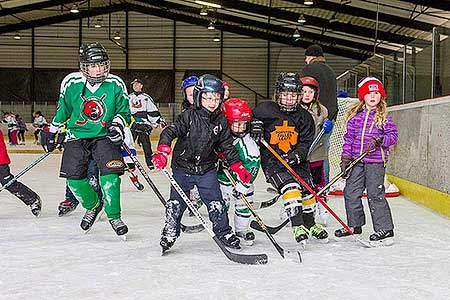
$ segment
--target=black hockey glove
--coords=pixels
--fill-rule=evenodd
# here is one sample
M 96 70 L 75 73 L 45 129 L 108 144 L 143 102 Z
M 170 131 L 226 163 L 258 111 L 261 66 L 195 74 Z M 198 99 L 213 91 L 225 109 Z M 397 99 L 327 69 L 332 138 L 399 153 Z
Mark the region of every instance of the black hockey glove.
M 346 171 L 348 165 L 352 162 L 352 158 L 347 156 L 342 156 L 341 159 L 340 168 L 341 166 L 341 172 L 343 173 L 342 178 L 345 179 L 349 176 L 348 175 Z
M 56 148 L 61 151 L 64 147 L 64 143 L 66 138 L 66 132 L 62 132 L 58 133 L 58 136 L 56 142 Z
M 45 130 L 40 130 L 40 134 L 39 132 L 40 137 L 40 141 L 43 148 L 45 152 L 52 152 L 55 150 L 56 146 L 55 140 L 56 134 Z
M 250 135 L 257 143 L 261 142 L 264 138 L 264 131 L 263 122 L 259 120 L 255 119 L 251 121 L 250 130 Z
M 301 156 L 294 150 L 289 153 L 283 154 L 281 156 L 290 166 L 291 164 L 291 166 L 300 164 L 302 161 Z
M 107 131 L 107 135 L 114 145 L 122 145 L 124 140 L 124 129 L 121 123 L 110 121 L 106 124 Z

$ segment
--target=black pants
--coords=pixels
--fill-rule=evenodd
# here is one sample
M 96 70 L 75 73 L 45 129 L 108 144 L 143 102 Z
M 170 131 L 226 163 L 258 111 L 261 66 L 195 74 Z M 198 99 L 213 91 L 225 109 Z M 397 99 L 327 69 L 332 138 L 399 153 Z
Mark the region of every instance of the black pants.
M 24 204 L 29 205 L 36 201 L 35 200 L 40 197 L 32 190 L 29 187 L 18 181 L 13 182 L 7 189 L 10 193 L 14 195 L 21 200 Z M 9 165 L 0 165 L 0 182 L 3 186 L 10 181 L 14 177 L 10 172 Z
M 133 139 L 135 142 L 137 137 L 140 144 L 141 144 L 144 152 L 146 164 L 148 165 L 152 165 L 151 158 L 152 160 L 152 151 L 150 139 L 151 129 L 147 127 L 146 132 L 138 131 L 132 131 L 133 137 Z
M 25 130 L 19 130 L 18 133 L 18 138 L 19 142 L 25 142 L 25 140 L 24 136 Z
M 87 139 L 79 139 L 66 142 L 64 149 L 60 172 L 60 177 L 71 179 L 82 179 L 87 177 L 89 162 L 94 159 L 97 164 L 101 175 L 116 174 L 122 175 L 124 172 L 124 163 L 122 157 L 122 152 L 119 146 L 113 144 L 110 139 L 106 137 L 101 138 Z

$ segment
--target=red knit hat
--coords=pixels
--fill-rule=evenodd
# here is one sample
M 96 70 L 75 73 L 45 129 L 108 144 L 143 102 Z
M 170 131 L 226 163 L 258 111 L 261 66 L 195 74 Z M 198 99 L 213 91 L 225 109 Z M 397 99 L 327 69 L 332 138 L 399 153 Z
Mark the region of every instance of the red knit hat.
M 382 98 L 386 98 L 386 93 L 383 85 L 382 82 L 378 79 L 374 77 L 367 77 L 363 79 L 358 83 L 358 97 L 360 101 L 363 101 L 365 95 L 373 91 L 378 92 L 380 93 Z

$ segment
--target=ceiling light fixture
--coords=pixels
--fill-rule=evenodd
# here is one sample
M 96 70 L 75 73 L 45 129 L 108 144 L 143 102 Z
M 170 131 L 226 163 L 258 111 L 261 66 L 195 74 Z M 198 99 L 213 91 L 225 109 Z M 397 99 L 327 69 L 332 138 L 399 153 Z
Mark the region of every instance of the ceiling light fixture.
M 304 3 L 304 5 L 313 5 L 313 3 L 314 5 L 313 0 L 305 0 Z
M 210 30 L 214 30 L 215 28 L 214 24 L 216 23 L 213 21 L 211 21 L 208 26 L 207 29 Z
M 20 40 L 21 38 L 20 34 L 17 32 L 16 31 L 13 37 L 15 40 Z
M 300 14 L 298 19 L 298 23 L 305 23 L 306 21 L 306 20 L 303 14 Z
M 79 9 L 77 4 L 74 4 L 70 10 L 71 13 L 75 14 L 79 13 Z
M 292 36 L 294 38 L 300 38 L 301 34 L 300 36 L 300 32 L 298 28 L 296 28 Z
M 120 40 L 121 39 L 120 34 L 120 32 L 118 31 L 116 31 L 113 38 L 115 40 Z
M 221 5 L 219 4 L 213 3 L 206 1 L 195 0 L 195 3 L 198 4 L 207 6 L 216 8 L 220 9 L 221 7 Z
M 203 7 L 200 11 L 200 15 L 203 16 L 207 16 L 208 14 L 208 9 L 205 7 Z
M 216 35 L 213 40 L 213 42 L 220 42 L 220 38 L 219 35 Z
M 99 19 L 95 22 L 94 27 L 95 28 L 101 28 L 102 27 L 101 22 L 102 24 L 101 19 Z

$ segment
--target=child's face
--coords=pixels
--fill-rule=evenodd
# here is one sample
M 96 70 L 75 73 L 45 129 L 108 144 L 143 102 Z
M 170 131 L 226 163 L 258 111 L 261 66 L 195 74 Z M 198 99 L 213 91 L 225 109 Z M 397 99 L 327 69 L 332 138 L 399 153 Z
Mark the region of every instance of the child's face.
M 241 121 L 233 121 L 233 122 L 230 127 L 231 131 L 236 134 L 241 134 L 245 132 L 247 128 L 247 121 L 243 120 L 239 120 Z
M 379 92 L 373 91 L 365 95 L 364 98 L 365 103 L 368 108 L 373 109 L 377 107 L 381 100 L 381 95 Z
M 137 82 L 135 82 L 132 86 L 133 90 L 136 92 L 141 92 L 143 87 L 143 85 L 141 83 Z
M 301 94 L 296 92 L 292 92 L 284 91 L 280 93 L 280 102 L 284 105 L 290 106 L 293 105 L 297 104 L 298 102 L 301 98 Z
M 229 88 L 228 86 L 224 86 L 224 99 L 229 99 L 229 93 L 230 95 Z
M 194 104 L 193 93 L 194 86 L 190 86 L 186 88 L 185 91 L 186 98 L 191 105 L 193 105 Z
M 308 86 L 303 86 L 303 95 L 302 102 L 307 104 L 311 103 L 314 99 L 315 94 L 315 90 L 312 88 Z
M 211 112 L 214 112 L 219 106 L 221 99 L 221 94 L 217 92 L 207 92 L 202 94 L 202 103 L 201 103 L 204 108 Z
M 106 72 L 106 65 L 102 63 L 94 63 L 96 64 L 91 64 L 87 66 L 87 71 L 89 75 L 90 76 L 94 78 L 100 77 L 104 75 Z

